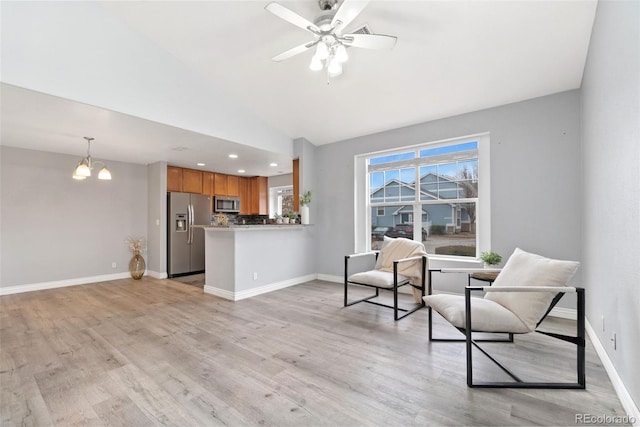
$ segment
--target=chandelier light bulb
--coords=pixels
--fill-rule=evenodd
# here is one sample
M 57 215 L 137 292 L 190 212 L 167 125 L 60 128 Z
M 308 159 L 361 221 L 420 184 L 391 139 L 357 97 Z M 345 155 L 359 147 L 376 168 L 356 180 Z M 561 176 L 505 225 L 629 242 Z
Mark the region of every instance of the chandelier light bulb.
M 336 49 L 336 54 L 335 56 L 337 60 L 341 63 L 343 63 L 347 61 L 348 60 L 348 56 L 345 45 L 340 44 Z
M 322 69 L 323 68 L 323 64 L 322 61 L 315 56 L 313 56 L 311 62 L 309 66 L 310 69 L 314 71 L 318 71 Z
M 72 176 L 73 179 L 78 180 L 85 180 L 86 178 L 87 177 L 78 175 L 74 172 Z
M 98 179 L 103 180 L 110 180 L 112 179 L 110 171 L 105 167 L 103 167 L 100 171 L 98 175 Z
M 77 167 L 74 174 L 82 177 L 90 177 L 91 175 L 91 171 L 85 158 Z

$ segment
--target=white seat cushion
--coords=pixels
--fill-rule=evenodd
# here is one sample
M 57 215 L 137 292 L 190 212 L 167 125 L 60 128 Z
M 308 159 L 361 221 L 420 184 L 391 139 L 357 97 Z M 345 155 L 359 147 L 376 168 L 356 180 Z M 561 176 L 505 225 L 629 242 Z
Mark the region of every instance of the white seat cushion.
M 497 303 L 486 299 L 473 297 L 471 300 L 471 311 L 472 331 L 499 332 L 524 333 L 530 332 L 529 328 L 515 315 L 509 310 Z M 455 295 L 440 294 L 422 297 L 426 304 L 431 307 L 445 318 L 451 324 L 456 327 L 466 329 L 465 302 L 465 296 Z
M 492 285 L 495 287 L 506 286 L 566 286 L 577 270 L 579 262 L 557 260 L 526 252 L 517 247 Z M 553 292 L 487 292 L 484 298 L 498 303 L 512 312 L 521 319 L 532 332 L 548 309 L 555 295 Z
M 393 273 L 379 270 L 372 270 L 351 275 L 348 279 L 349 282 L 364 283 L 378 287 L 385 288 L 393 288 L 394 279 L 393 277 Z M 398 282 L 399 284 L 409 279 L 409 278 L 398 273 Z

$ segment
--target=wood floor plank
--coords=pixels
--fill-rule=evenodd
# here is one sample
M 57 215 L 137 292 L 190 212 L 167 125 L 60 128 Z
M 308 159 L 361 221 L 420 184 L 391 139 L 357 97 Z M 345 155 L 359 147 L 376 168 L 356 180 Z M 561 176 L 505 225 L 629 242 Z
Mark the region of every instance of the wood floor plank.
M 395 323 L 391 310 L 366 304 L 342 308 L 342 285 L 316 281 L 235 302 L 204 294 L 200 288 L 173 281 L 145 278 L 137 282 L 129 279 L 0 297 L 0 419 L 2 426 L 35 425 L 174 425 L 179 426 L 254 425 L 303 426 L 352 425 L 575 425 L 575 413 L 625 415 L 591 343 L 587 344 L 587 390 L 492 390 L 470 389 L 465 385 L 465 344 L 427 342 L 427 310 L 421 310 Z M 572 346 L 531 333 L 508 345 L 490 345 L 498 357 L 524 377 L 544 380 L 573 379 L 576 360 Z M 503 380 L 505 375 L 480 354 L 473 354 L 478 379 Z M 546 327 L 555 332 L 572 333 L 576 322 L 552 318 Z M 435 315 L 433 325 L 438 334 L 461 335 Z M 411 296 L 403 296 L 403 301 L 411 303 Z

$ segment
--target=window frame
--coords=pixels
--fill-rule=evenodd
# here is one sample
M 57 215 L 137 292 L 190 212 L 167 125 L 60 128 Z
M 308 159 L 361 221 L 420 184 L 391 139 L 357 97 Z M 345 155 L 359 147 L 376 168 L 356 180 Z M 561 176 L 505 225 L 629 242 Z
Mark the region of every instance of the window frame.
M 417 214 L 425 203 L 417 193 L 415 200 L 409 202 L 405 201 L 391 202 L 370 203 L 370 187 L 369 172 L 390 169 L 401 169 L 405 167 L 416 167 L 416 175 L 420 176 L 420 151 L 422 150 L 477 141 L 478 185 L 478 198 L 466 198 L 450 199 L 454 203 L 476 202 L 476 258 L 446 255 L 437 255 L 438 258 L 476 261 L 482 252 L 490 250 L 491 246 L 491 221 L 490 208 L 491 204 L 490 189 L 490 133 L 483 133 L 459 137 L 367 153 L 354 156 L 354 246 L 355 252 L 366 252 L 371 250 L 371 242 L 370 235 L 372 220 L 372 208 L 382 206 L 391 206 L 414 205 L 414 219 L 419 216 L 420 227 L 414 226 L 414 239 L 421 241 L 422 216 Z M 416 155 L 413 159 L 398 161 L 387 164 L 377 164 L 370 168 L 367 161 L 372 158 L 404 153 L 415 150 Z M 442 199 L 434 202 L 443 203 Z

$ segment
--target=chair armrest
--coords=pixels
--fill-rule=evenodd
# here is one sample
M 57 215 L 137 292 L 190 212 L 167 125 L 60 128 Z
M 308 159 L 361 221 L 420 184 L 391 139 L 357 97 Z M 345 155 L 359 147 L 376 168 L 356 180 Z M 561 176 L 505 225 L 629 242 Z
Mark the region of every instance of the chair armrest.
M 418 255 L 420 256 L 417 256 L 406 258 L 395 260 L 392 262 L 397 263 L 401 263 L 405 262 L 421 260 L 427 256 L 422 255 Z
M 354 258 L 369 255 L 377 255 L 381 252 L 376 250 L 374 251 L 366 252 L 362 253 L 358 253 L 354 254 L 346 255 L 345 258 Z
M 434 269 L 431 271 L 438 271 L 442 273 L 464 273 L 487 272 L 499 272 L 503 269 L 499 268 L 442 268 L 438 269 Z
M 468 286 L 467 289 L 474 290 L 481 290 L 487 292 L 552 292 L 575 293 L 577 288 L 573 287 L 565 287 L 543 286 Z

